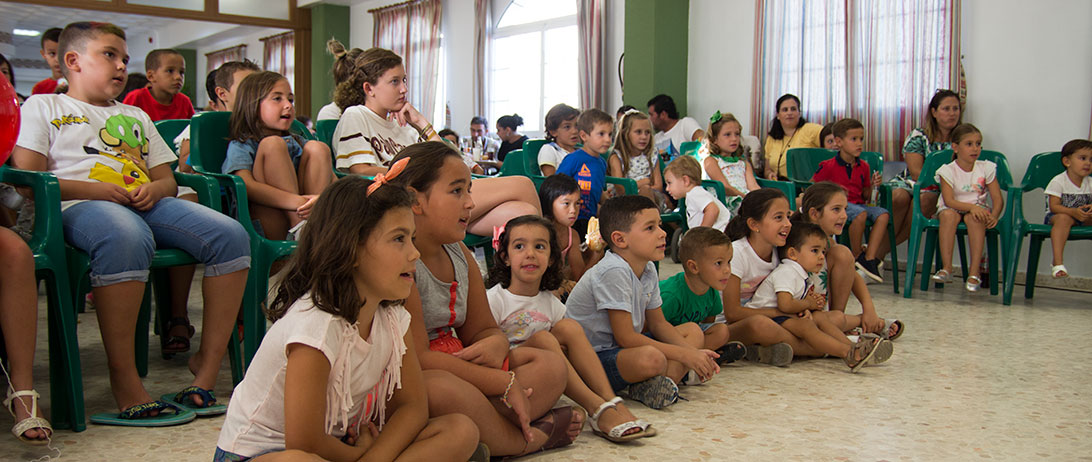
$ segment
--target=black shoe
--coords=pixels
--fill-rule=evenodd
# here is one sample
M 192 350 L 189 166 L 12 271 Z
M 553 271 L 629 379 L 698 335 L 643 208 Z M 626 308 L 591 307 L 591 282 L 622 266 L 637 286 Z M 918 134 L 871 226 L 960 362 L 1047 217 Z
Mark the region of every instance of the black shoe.
M 741 342 L 735 341 L 731 341 L 715 351 L 720 355 L 716 360 L 719 365 L 724 365 L 738 361 L 746 357 L 747 349 Z
M 865 259 L 863 252 L 857 259 L 855 267 L 864 273 L 864 274 L 878 283 L 882 283 L 883 281 L 882 273 L 879 269 L 878 265 L 880 260 L 878 259 L 869 260 Z

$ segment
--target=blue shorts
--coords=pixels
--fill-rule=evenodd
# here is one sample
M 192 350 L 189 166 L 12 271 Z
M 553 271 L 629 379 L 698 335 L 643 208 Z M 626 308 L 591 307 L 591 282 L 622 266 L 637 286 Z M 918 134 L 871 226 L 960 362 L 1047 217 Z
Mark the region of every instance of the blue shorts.
M 781 324 L 787 320 L 790 319 L 790 316 L 777 316 L 772 318 L 772 320 L 776 323 L 780 325 Z
M 597 352 L 597 355 L 605 372 L 611 387 L 614 392 L 619 392 L 627 387 L 631 384 L 624 380 L 621 375 L 617 365 L 617 356 L 623 349 L 619 347 L 617 347 Z
M 867 213 L 867 218 L 869 222 L 874 222 L 881 216 L 889 213 L 887 209 L 876 206 L 870 206 L 858 204 L 848 203 L 846 209 L 847 216 L 849 221 L 852 221 L 862 213 Z
M 713 323 L 698 323 L 698 325 L 701 329 L 704 333 L 705 332 L 712 327 L 718 323 L 714 322 L 711 322 Z

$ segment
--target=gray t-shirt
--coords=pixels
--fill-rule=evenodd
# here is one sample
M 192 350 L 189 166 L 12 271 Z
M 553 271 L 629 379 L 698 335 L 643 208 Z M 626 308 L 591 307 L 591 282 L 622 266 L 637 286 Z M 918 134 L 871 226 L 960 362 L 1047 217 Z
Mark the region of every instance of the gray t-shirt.
M 456 337 L 454 330 L 462 326 L 465 320 L 467 307 L 466 303 L 469 266 L 460 244 L 456 242 L 442 245 L 454 266 L 455 281 L 448 283 L 437 279 L 422 261 L 417 259 L 415 278 L 422 305 L 423 321 L 430 340 L 434 340 L 445 332 L 449 335 Z
M 642 275 L 639 279 L 628 263 L 623 258 L 608 250 L 603 259 L 585 273 L 570 294 L 566 304 L 567 316 L 581 324 L 590 343 L 597 352 L 618 347 L 612 332 L 607 310 L 619 310 L 631 313 L 634 331 L 640 332 L 644 330 L 646 310 L 659 309 L 662 304 L 658 282 L 659 278 L 653 262 L 647 263 Z

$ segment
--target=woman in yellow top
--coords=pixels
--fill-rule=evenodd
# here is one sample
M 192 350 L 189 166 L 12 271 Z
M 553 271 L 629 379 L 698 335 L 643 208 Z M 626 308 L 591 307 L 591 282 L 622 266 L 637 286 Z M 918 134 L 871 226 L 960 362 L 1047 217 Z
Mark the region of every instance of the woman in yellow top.
M 791 94 L 785 94 L 778 99 L 776 105 L 777 112 L 765 141 L 764 150 L 766 162 L 764 176 L 771 180 L 787 180 L 787 150 L 791 148 L 821 147 L 820 133 L 822 129 L 822 125 L 807 122 L 801 115 L 799 98 Z

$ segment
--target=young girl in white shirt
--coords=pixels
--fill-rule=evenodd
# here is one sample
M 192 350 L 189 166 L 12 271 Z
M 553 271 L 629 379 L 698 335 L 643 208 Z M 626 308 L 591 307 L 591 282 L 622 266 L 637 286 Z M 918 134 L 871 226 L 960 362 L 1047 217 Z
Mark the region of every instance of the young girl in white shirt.
M 961 221 L 966 225 L 969 244 L 970 269 L 964 288 L 970 292 L 976 292 L 981 284 L 980 271 L 986 231 L 996 226 L 1005 206 L 996 177 L 996 166 L 993 162 L 978 160 L 982 150 L 982 136 L 980 131 L 971 124 L 962 124 L 952 130 L 953 161 L 939 168 L 935 177 L 941 189 L 937 215 L 940 223 L 938 237 L 943 268 L 932 276 L 933 281 L 951 283 L 952 257 L 957 227 Z
M 639 194 L 651 199 L 659 205 L 663 202 L 663 181 L 659 167 L 659 156 L 655 155 L 652 142 L 652 126 L 648 116 L 635 109 L 630 109 L 619 118 L 614 151 L 610 155 L 608 162 L 610 176 L 634 179 L 637 183 Z M 625 195 L 619 185 L 618 195 Z
M 1092 176 L 1092 141 L 1084 139 L 1075 139 L 1066 143 L 1061 150 L 1061 162 L 1066 169 L 1051 180 L 1045 189 L 1047 211 L 1044 222 L 1051 225 L 1051 235 L 1053 258 L 1051 273 L 1054 278 L 1067 278 L 1069 274 L 1063 263 L 1063 251 L 1071 229 L 1075 226 L 1092 226 Z
M 513 349 L 525 346 L 550 350 L 567 358 L 568 373 L 565 393 L 587 410 L 592 410 L 590 421 L 594 433 L 612 442 L 621 443 L 656 434 L 645 421 L 636 419 L 615 394 L 599 361 L 580 324 L 565 317 L 565 307 L 553 293 L 562 283 L 561 264 L 562 257 L 551 222 L 541 217 L 528 215 L 510 220 L 494 241 L 494 264 L 489 273 L 487 294 L 492 314 Z
M 752 167 L 748 161 L 751 155 L 749 147 L 741 143 L 742 124 L 730 113 L 723 114 L 718 110 L 710 119 L 710 123 L 698 155 L 707 154 L 703 161 L 704 172 L 708 178 L 722 183 L 725 187 L 728 209 L 735 214 L 742 199 L 749 191 L 759 189 Z
M 554 106 L 546 113 L 545 120 L 546 139 L 551 142 L 541 147 L 537 160 L 543 176 L 552 176 L 565 157 L 570 153 L 576 150 L 576 145 L 581 142 L 576 124 L 580 111 L 563 103 Z
M 340 461 L 409 459 L 465 461 L 474 452 L 480 434 L 471 420 L 462 414 L 451 414 L 430 419 L 423 377 L 409 329 L 410 316 L 401 305 L 412 289 L 414 267 L 419 255 L 412 242 L 415 226 L 411 207 L 413 196 L 403 188 L 387 184 L 382 174 L 375 182 L 351 176 L 335 183 L 320 197 L 268 314 L 275 323 L 267 333 L 242 382 L 235 388 L 217 445 L 215 461 L 318 460 Z

